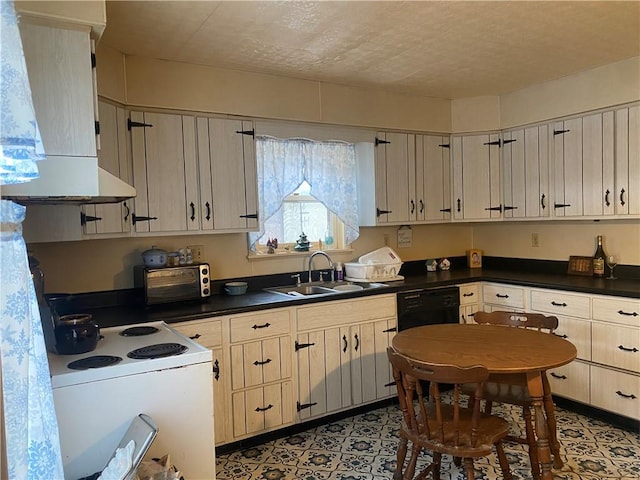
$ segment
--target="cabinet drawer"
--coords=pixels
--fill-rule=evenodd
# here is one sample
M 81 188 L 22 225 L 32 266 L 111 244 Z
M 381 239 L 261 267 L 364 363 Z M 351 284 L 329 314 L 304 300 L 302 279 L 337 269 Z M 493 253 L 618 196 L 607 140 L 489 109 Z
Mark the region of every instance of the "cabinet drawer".
M 554 334 L 567 340 L 576 346 L 577 352 L 577 358 L 585 360 L 591 360 L 591 321 L 576 319 L 569 317 L 558 316 L 558 328 L 555 330 Z
M 592 361 L 598 363 L 636 372 L 640 372 L 640 329 L 636 328 L 596 322 L 592 322 Z
M 255 342 L 233 345 L 231 347 L 231 358 L 232 386 L 234 390 L 279 380 L 291 377 L 292 343 L 290 337 L 277 337 Z
M 331 327 L 339 325 L 385 318 L 393 318 L 397 317 L 395 295 L 378 295 L 355 300 L 333 301 L 299 308 L 297 314 L 298 330 L 300 331 Z
M 293 396 L 292 381 L 251 389 L 232 394 L 233 404 L 233 430 L 235 438 L 250 434 L 254 434 L 292 423 L 295 409 L 293 402 Z
M 474 315 L 478 311 L 478 307 L 477 303 L 472 305 L 465 305 L 460 307 L 460 323 L 465 324 L 475 324 Z
M 596 366 L 591 366 L 591 403 L 592 405 L 615 413 L 640 420 L 640 376 L 616 371 Z
M 622 299 L 617 297 L 611 298 L 604 298 L 594 297 L 593 302 L 593 319 L 618 323 L 626 325 L 640 327 L 640 301 L 636 301 L 629 299 Z
M 525 308 L 525 292 L 524 288 L 515 287 L 495 284 L 485 284 L 483 287 L 483 302 L 488 304 L 513 308 Z
M 471 284 L 467 285 L 460 285 L 459 287 L 460 305 L 465 305 L 472 304 L 480 302 L 479 293 L 479 288 L 478 284 Z
M 258 313 L 249 315 L 235 316 L 230 316 L 230 327 L 231 343 L 238 342 L 249 341 L 271 336 L 286 334 L 290 333 L 290 310 L 268 310 L 262 313 Z
M 557 315 L 564 315 L 588 319 L 590 318 L 590 297 L 562 292 L 543 290 L 531 290 L 531 310 L 549 313 Z
M 552 394 L 575 400 L 584 403 L 588 404 L 590 397 L 589 365 L 585 363 L 575 361 L 566 365 L 550 370 L 546 372 L 551 388 Z
M 222 343 L 222 320 L 207 320 L 205 321 L 194 321 L 171 324 L 170 327 L 195 340 L 202 345 L 208 347 L 220 346 Z

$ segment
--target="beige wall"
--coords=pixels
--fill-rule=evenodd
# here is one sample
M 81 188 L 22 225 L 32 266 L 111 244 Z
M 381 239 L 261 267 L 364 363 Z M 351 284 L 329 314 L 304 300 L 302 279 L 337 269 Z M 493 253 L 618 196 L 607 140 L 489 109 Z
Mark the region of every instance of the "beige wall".
M 640 220 L 608 220 L 599 222 L 589 221 L 560 221 L 476 224 L 473 228 L 473 247 L 482 249 L 485 255 L 491 256 L 568 261 L 570 255 L 591 256 L 595 251 L 596 235 L 603 235 L 605 252 L 618 255 L 622 265 L 640 265 Z M 531 247 L 531 233 L 538 233 L 540 247 Z
M 451 105 L 452 113 L 452 133 L 500 130 L 501 126 L 500 111 L 500 97 L 496 96 L 482 96 L 484 97 L 465 98 L 453 100 Z
M 272 258 L 251 261 L 247 259 L 246 234 L 225 234 L 220 235 L 202 235 L 93 240 L 28 245 L 30 253 L 40 260 L 46 279 L 45 292 L 50 293 L 74 293 L 131 288 L 133 284 L 132 266 L 142 263 L 142 252 L 154 245 L 167 250 L 173 250 L 189 245 L 204 245 L 204 259 L 211 264 L 213 278 L 220 279 L 306 270 L 306 255 L 293 258 Z M 434 257 L 448 257 L 464 255 L 465 250 L 472 247 L 472 227 L 468 225 L 426 225 L 413 227 L 413 246 L 409 248 L 397 248 L 397 227 L 362 228 L 360 237 L 353 245 L 353 252 L 341 254 L 331 254 L 334 261 L 348 262 L 385 245 L 385 240 L 406 261 Z M 320 259 L 318 269 L 325 266 Z

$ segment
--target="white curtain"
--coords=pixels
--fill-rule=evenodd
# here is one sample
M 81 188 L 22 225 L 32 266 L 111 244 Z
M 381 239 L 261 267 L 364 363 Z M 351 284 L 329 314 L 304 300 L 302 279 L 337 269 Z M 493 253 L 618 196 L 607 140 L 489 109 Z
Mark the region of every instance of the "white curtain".
M 256 139 L 256 151 L 258 180 L 259 218 L 261 231 L 249 234 L 251 248 L 264 234 L 264 222 L 281 211 L 283 200 L 292 193 L 305 181 L 311 185 L 312 195 L 345 224 L 345 242 L 350 243 L 356 240 L 359 234 L 358 209 L 356 179 L 357 170 L 355 152 L 355 145 L 337 141 L 327 141 L 319 142 L 306 139 L 280 139 L 262 136 Z
M 0 200 L 0 346 L 8 475 L 10 479 L 21 480 L 27 479 L 60 480 L 64 478 L 61 458 L 59 438 L 46 351 L 35 290 L 30 274 L 25 242 L 22 236 L 21 224 L 25 216 L 25 207 L 6 200 Z M 0 185 L 26 182 L 38 177 L 36 161 L 45 159 L 37 127 L 13 1 L 1 0 L 0 51 Z

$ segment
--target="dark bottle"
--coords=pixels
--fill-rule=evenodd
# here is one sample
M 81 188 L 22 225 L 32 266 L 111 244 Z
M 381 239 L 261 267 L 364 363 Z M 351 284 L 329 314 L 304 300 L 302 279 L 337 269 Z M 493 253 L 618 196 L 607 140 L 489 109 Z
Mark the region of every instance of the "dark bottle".
M 597 247 L 595 252 L 593 256 L 593 275 L 600 278 L 604 277 L 605 273 L 605 262 L 606 256 L 602 245 L 602 241 L 603 237 L 599 235 L 597 238 Z

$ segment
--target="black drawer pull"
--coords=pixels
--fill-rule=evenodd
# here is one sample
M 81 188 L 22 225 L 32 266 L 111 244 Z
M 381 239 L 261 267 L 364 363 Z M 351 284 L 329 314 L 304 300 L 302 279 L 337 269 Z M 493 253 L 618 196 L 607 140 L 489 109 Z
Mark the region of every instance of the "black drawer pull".
M 623 310 L 619 310 L 617 313 L 621 315 L 630 316 L 638 316 L 638 313 L 634 311 L 635 312 L 628 313 L 630 312 L 624 312 Z
M 625 394 L 618 390 L 617 392 L 616 390 L 616 394 L 624 398 L 632 399 L 636 399 L 637 398 L 635 395 L 631 394 Z
M 391 328 L 384 330 L 383 329 L 383 333 L 384 333 L 396 332 L 397 331 L 397 327 L 391 327 Z
M 263 361 L 259 361 L 257 360 L 252 363 L 256 366 L 261 366 L 267 364 L 269 364 L 272 360 L 269 358 Z
M 195 334 L 195 335 L 188 338 L 193 339 L 194 339 L 194 340 L 199 338 L 202 336 L 199 334 Z
M 267 411 L 272 408 L 273 408 L 273 405 L 271 404 L 267 405 L 269 406 L 263 407 L 258 407 L 254 410 L 257 412 L 263 412 Z
M 384 387 L 388 387 L 395 386 L 396 384 L 395 382 L 391 382 L 386 384 L 385 383 Z
M 509 295 L 507 294 L 503 295 L 499 294 L 496 294 L 496 297 L 499 298 L 509 298 Z
M 552 333 L 556 336 L 560 338 L 564 338 L 565 339 L 569 337 L 565 334 L 560 335 L 555 333 Z
M 555 373 L 554 374 L 552 371 L 551 376 L 557 379 L 563 380 L 567 379 L 567 377 L 563 375 L 559 375 Z
M 470 293 L 463 293 L 463 297 L 469 297 L 474 296 L 474 293 L 472 292 Z
M 634 353 L 640 351 L 635 347 L 631 348 L 627 348 L 622 345 L 619 345 L 618 348 L 623 351 L 630 352 Z
M 553 301 L 551 301 L 551 305 L 555 306 L 566 307 L 567 305 L 567 304 L 563 302 L 564 303 L 560 303 Z
M 268 322 L 262 325 L 255 325 L 255 324 L 251 327 L 254 329 L 258 329 L 267 328 L 271 325 Z
M 220 368 L 218 360 L 216 359 L 213 365 L 212 372 L 213 370 L 215 380 L 219 380 L 220 372 Z
M 313 406 L 317 405 L 317 402 L 302 404 L 298 401 L 296 407 L 298 412 L 302 411 L 301 410 L 309 408 Z

